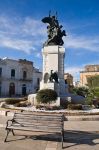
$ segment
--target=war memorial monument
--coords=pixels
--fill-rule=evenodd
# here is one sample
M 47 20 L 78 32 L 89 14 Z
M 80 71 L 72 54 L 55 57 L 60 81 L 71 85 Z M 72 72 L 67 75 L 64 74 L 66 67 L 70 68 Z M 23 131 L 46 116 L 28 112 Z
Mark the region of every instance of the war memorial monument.
M 61 97 L 64 97 L 66 93 L 66 90 L 64 78 L 64 66 L 65 48 L 63 46 L 64 42 L 62 38 L 64 36 L 66 36 L 65 30 L 62 30 L 62 28 L 63 26 L 59 24 L 59 22 L 57 18 L 57 16 L 51 16 L 49 13 L 49 16 L 42 19 L 42 22 L 47 24 L 47 34 L 48 38 L 43 45 L 42 51 L 43 59 L 43 67 L 42 80 L 40 84 L 40 90 L 43 89 L 52 89 L 56 91 L 58 95 L 58 101 L 60 101 Z M 29 98 L 32 99 L 34 104 L 35 104 L 36 100 L 36 94 L 33 94 L 29 95 Z
M 63 26 L 59 24 L 59 22 L 57 18 L 57 16 L 51 16 L 49 13 L 49 16 L 42 19 L 42 22 L 47 24 L 47 34 L 48 38 L 47 39 L 43 45 L 42 51 L 43 61 L 43 65 L 42 80 L 40 83 L 40 90 L 45 89 L 51 89 L 56 91 L 58 96 L 57 100 L 56 101 L 56 105 L 60 105 L 60 101 L 63 100 L 69 100 L 67 99 L 73 97 L 74 101 L 76 97 L 76 101 L 81 97 L 79 96 L 75 96 L 68 92 L 68 86 L 66 86 L 64 78 L 64 63 L 65 53 L 65 49 L 63 46 L 64 42 L 62 38 L 64 37 L 62 36 L 66 36 L 65 30 L 61 29 L 63 28 Z M 37 104 L 36 95 L 37 94 L 30 94 L 28 97 L 29 101 L 32 101 L 32 104 Z
M 64 66 L 65 48 L 63 46 L 64 43 L 62 37 L 65 36 L 66 36 L 65 30 L 62 30 L 62 25 L 59 25 L 59 23 L 56 16 L 50 16 L 49 14 L 49 16 L 42 19 L 43 24 L 44 23 L 48 23 L 47 30 L 48 38 L 46 42 L 44 43 L 42 51 L 43 59 L 43 75 L 42 80 L 40 85 L 40 89 L 47 88 L 52 89 L 56 91 L 59 97 L 61 97 L 64 93 L 65 95 L 65 90 L 64 73 Z

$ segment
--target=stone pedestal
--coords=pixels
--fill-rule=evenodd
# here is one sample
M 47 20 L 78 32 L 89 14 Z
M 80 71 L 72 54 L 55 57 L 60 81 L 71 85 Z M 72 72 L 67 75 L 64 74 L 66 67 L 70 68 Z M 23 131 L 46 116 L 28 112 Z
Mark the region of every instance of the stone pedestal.
M 32 104 L 30 105 L 37 106 L 39 104 L 43 106 L 46 104 L 41 103 L 43 104 L 38 103 L 36 98 L 36 94 L 29 94 L 28 98 L 28 102 Z M 51 106 L 60 106 L 60 97 L 57 97 L 56 101 L 55 102 L 51 102 L 50 105 Z
M 53 83 L 55 82 L 49 83 L 51 82 L 47 83 L 41 82 L 40 85 L 40 89 L 51 89 L 56 91 L 59 97 L 60 93 L 60 88 L 58 83 Z
M 46 46 L 42 49 L 43 59 L 43 76 L 42 80 L 40 84 L 40 89 L 44 89 L 47 88 L 55 90 L 57 92 L 58 96 L 64 95 L 65 93 L 65 88 L 64 73 L 64 62 L 65 52 L 65 48 L 62 46 L 54 45 L 56 46 Z M 55 83 L 55 82 L 50 83 L 49 78 L 51 71 L 52 69 L 54 73 L 55 72 L 56 72 L 58 76 L 59 80 L 59 83 Z

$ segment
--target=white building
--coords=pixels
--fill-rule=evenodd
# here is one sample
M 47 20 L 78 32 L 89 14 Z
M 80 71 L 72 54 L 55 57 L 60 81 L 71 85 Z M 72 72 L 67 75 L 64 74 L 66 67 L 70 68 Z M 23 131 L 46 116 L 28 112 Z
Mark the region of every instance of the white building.
M 38 70 L 40 69 L 34 68 L 33 69 L 33 86 L 34 90 L 33 90 L 35 94 L 37 92 L 40 87 L 40 82 L 42 78 L 42 73 Z
M 41 72 L 37 71 L 37 69 L 33 67 L 33 62 L 29 61 L 25 59 L 14 60 L 6 58 L 2 59 L 0 59 L 0 95 L 3 96 L 19 96 L 26 95 L 32 93 L 36 93 L 34 92 L 38 89 L 35 89 L 35 87 L 39 88 L 39 84 L 37 84 L 37 82 L 40 83 L 37 81 L 41 80 L 41 76 L 42 76 Z

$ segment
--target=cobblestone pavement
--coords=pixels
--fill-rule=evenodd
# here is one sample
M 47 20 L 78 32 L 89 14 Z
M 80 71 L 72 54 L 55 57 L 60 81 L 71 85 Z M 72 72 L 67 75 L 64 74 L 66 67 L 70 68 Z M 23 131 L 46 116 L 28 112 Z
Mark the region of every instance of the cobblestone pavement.
M 65 121 L 65 135 L 64 148 L 62 149 L 69 150 L 99 150 L 99 121 Z M 8 140 L 9 142 L 4 143 L 4 139 L 6 135 L 6 132 L 4 128 L 0 128 L 0 150 L 61 150 L 61 145 L 60 138 L 59 134 L 58 136 L 53 134 L 50 135 L 42 133 L 42 135 L 39 133 L 23 132 L 18 132 L 20 131 L 15 132 L 16 134 L 16 136 L 14 136 L 10 133 L 8 137 Z M 4 119 L 0 119 L 0 123 L 4 121 L 6 119 L 2 118 Z M 21 135 L 28 135 L 27 137 Z

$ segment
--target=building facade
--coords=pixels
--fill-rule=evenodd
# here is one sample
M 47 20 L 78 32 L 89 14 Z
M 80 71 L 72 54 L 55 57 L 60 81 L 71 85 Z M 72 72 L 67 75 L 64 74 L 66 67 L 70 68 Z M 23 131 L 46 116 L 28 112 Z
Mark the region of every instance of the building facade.
M 35 77 L 36 75 L 35 70 L 37 69 L 33 67 L 33 62 L 29 61 L 25 59 L 14 60 L 6 58 L 2 59 L 0 59 L 0 96 L 22 96 L 22 95 L 24 96 L 31 93 L 34 93 L 35 91 L 33 79 L 34 79 L 34 75 Z M 38 78 L 40 77 L 41 79 L 41 72 L 40 75 Z M 36 76 L 35 78 L 36 81 Z
M 40 82 L 42 79 L 42 72 L 38 71 L 40 70 L 36 68 L 33 68 L 33 88 L 34 88 L 33 92 L 36 93 L 40 88 Z
M 65 83 L 71 86 L 73 85 L 73 76 L 71 74 L 67 73 L 65 73 L 64 76 Z
M 80 74 L 80 86 L 86 86 L 87 84 L 87 78 L 92 76 L 99 75 L 99 65 L 86 65 L 84 71 L 81 71 Z

